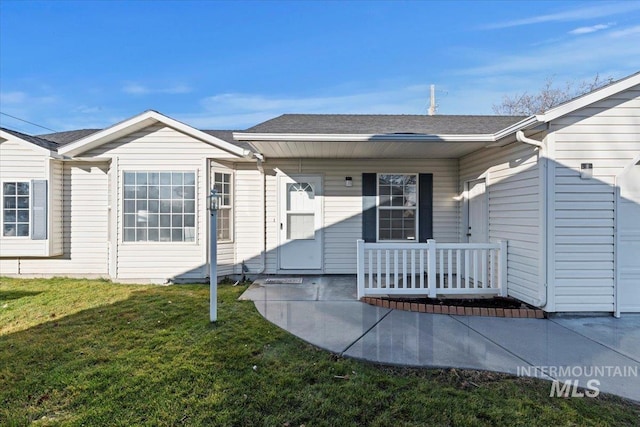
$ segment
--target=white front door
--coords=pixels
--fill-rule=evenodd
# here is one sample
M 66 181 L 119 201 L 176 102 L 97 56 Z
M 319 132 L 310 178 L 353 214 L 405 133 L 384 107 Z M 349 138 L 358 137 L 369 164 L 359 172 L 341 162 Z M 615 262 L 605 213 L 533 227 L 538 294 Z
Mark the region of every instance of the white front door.
M 466 182 L 468 199 L 467 201 L 468 211 L 468 226 L 467 235 L 469 243 L 488 243 L 488 215 L 486 191 L 486 183 L 484 179 L 480 180 L 470 181 Z
M 284 270 L 322 270 L 322 176 L 281 176 L 279 180 L 279 216 L 280 220 L 279 229 L 279 269 Z
M 640 312 L 640 187 L 640 161 L 628 169 L 618 178 L 619 194 L 617 202 L 617 246 L 616 250 L 617 258 L 617 312 Z

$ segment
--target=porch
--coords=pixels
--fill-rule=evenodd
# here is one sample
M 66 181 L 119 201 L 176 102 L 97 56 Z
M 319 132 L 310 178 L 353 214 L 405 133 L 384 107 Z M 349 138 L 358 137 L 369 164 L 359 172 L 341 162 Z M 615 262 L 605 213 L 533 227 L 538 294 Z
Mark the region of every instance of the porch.
M 477 296 L 507 296 L 507 242 L 503 240 L 495 243 L 439 243 L 432 239 L 424 243 L 369 243 L 362 240 L 357 240 L 357 298 L 385 295 L 392 296 L 464 297 Z

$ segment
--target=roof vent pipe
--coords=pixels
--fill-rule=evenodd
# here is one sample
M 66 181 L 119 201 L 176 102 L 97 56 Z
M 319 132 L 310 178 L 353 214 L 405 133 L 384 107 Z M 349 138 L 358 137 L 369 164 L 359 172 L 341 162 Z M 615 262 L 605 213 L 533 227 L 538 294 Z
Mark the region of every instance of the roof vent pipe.
M 436 111 L 435 90 L 435 85 L 431 83 L 430 88 L 430 106 L 428 110 L 428 115 L 430 116 L 434 116 Z

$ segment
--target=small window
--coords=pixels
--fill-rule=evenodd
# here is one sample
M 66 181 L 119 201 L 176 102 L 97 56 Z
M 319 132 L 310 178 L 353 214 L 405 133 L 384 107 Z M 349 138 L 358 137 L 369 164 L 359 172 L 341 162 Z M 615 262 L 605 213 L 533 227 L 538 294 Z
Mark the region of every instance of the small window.
M 196 228 L 196 185 L 194 172 L 169 171 L 159 172 L 124 172 L 123 195 L 123 240 L 141 242 L 195 242 Z
M 30 186 L 29 182 L 4 182 L 3 187 L 3 236 L 28 237 L 30 233 Z
M 228 173 L 213 171 L 213 186 L 217 191 L 220 198 L 220 204 L 217 219 L 217 237 L 218 241 L 228 241 L 232 240 L 232 177 L 231 173 Z
M 378 177 L 378 240 L 382 241 L 389 240 L 395 241 L 412 240 L 416 240 L 417 232 L 417 174 L 380 174 Z

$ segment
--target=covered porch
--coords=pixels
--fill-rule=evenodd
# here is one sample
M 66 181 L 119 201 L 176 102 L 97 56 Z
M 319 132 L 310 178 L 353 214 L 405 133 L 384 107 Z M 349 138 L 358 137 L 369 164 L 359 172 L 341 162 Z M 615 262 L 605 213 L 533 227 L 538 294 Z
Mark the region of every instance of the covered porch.
M 269 274 L 357 274 L 357 298 L 385 296 L 464 298 L 486 296 L 511 296 L 537 307 L 544 306 L 543 218 L 545 209 L 540 195 L 545 179 L 538 147 L 520 141 L 510 127 L 517 119 L 497 117 L 350 116 L 348 126 L 336 128 L 343 116 L 290 116 L 286 115 L 234 136 L 237 140 L 246 141 L 262 156 L 260 167 L 264 170 L 266 255 L 257 263 L 251 253 L 239 255 L 250 268 Z M 309 189 L 309 201 L 296 211 L 287 198 L 290 183 Z M 303 217 L 310 228 L 314 220 L 315 228 L 295 236 L 290 218 Z M 526 136 L 540 139 L 545 131 L 531 130 Z

